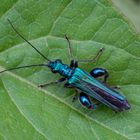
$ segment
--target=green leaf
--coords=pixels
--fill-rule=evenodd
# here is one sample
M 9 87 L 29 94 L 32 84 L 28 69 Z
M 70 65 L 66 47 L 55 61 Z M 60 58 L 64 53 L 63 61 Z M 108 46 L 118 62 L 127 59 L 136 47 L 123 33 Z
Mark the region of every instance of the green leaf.
M 139 3 L 140 1 L 138 0 L 129 0 L 125 1 L 119 0 L 115 1 L 117 0 L 112 0 L 112 2 L 121 10 L 119 11 L 123 11 L 121 12 L 126 15 L 126 18 L 127 16 L 130 21 L 131 19 L 131 21 L 134 25 L 136 29 L 136 31 L 140 33 L 140 25 L 139 27 L 140 23 L 140 14 L 139 16 L 140 10 L 140 3 Z
M 4 73 L 0 75 L 1 79 L 0 84 L 0 139 L 17 140 L 27 139 L 28 140 L 69 140 L 74 139 L 79 140 L 112 139 L 118 140 L 127 139 L 137 140 L 140 136 L 140 101 L 139 92 L 140 94 L 140 39 L 130 25 L 112 5 L 109 1 L 103 0 L 80 0 L 82 1 L 74 0 L 73 1 L 67 0 L 50 0 L 31 1 L 23 0 L 16 1 L 14 0 L 8 1 L 1 0 L 2 3 L 0 13 L 1 17 L 0 22 L 0 57 L 1 71 L 4 68 L 10 68 L 32 64 L 45 63 L 45 60 L 13 31 L 7 20 L 7 17 L 13 23 L 16 29 L 30 41 L 45 55 L 50 59 L 62 59 L 64 63 L 69 64 L 70 60 L 68 53 L 66 40 L 64 38 L 65 33 L 70 37 L 73 53 L 76 59 L 87 59 L 95 57 L 96 54 L 101 47 L 106 48 L 99 60 L 95 64 L 87 63 L 79 64 L 79 67 L 89 72 L 94 67 L 103 67 L 109 70 L 110 76 L 108 83 L 110 86 L 117 85 L 121 86 L 120 92 L 124 94 L 130 103 L 132 108 L 128 111 L 115 113 L 107 107 L 103 105 L 100 105 L 97 110 L 88 110 L 82 107 L 78 101 L 72 104 L 72 98 L 76 90 L 63 88 L 63 85 L 52 85 L 44 89 L 39 89 L 36 85 L 50 82 L 60 78 L 60 76 L 52 73 L 48 68 L 40 67 L 16 70 Z

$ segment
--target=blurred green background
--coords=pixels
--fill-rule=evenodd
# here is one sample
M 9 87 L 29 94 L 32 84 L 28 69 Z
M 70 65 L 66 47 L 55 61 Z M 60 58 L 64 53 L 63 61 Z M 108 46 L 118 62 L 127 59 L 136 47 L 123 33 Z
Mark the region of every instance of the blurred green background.
M 121 12 L 127 17 L 129 21 L 132 21 L 130 22 L 134 25 L 136 32 L 138 32 L 140 35 L 140 0 L 112 0 L 112 1 L 117 8 L 120 9 Z

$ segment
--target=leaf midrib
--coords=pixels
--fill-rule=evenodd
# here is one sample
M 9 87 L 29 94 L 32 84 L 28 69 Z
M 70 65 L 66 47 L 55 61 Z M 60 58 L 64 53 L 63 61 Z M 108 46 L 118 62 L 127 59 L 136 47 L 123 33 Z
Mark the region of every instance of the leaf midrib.
M 90 120 L 94 122 L 95 123 L 96 123 L 101 126 L 117 134 L 118 135 L 123 136 L 125 138 L 129 139 L 126 135 L 122 134 L 118 131 L 117 130 L 113 130 L 113 129 L 105 125 L 97 120 L 95 120 L 89 116 L 85 114 L 79 110 L 78 110 L 69 104 L 64 101 L 60 98 L 56 96 L 53 94 L 52 94 L 48 91 L 43 89 L 39 89 L 37 86 L 23 78 L 17 75 L 10 72 L 5 72 L 12 76 L 25 83 L 35 88 L 43 93 L 49 95 L 47 96 L 51 96 L 51 97 L 56 99 L 70 108 L 74 111 L 79 113 L 83 116 L 88 120 Z M 18 106 L 9 94 L 8 94 L 12 101 L 15 105 L 21 114 L 22 115 L 24 116 L 27 121 L 31 124 L 32 124 L 33 128 L 35 129 L 42 134 L 43 133 L 39 131 L 28 119 L 20 109 Z M 8 92 L 6 89 L 6 88 L 4 89 Z M 44 134 L 43 135 L 44 137 Z

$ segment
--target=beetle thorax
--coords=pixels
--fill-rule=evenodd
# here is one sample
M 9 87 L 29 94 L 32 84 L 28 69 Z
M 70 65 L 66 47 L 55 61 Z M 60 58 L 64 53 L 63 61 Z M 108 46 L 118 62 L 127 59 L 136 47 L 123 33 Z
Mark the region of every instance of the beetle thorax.
M 57 59 L 57 60 L 49 62 L 48 67 L 50 67 L 52 72 L 54 73 L 58 73 L 63 76 L 68 78 L 71 77 L 72 73 L 73 73 L 73 69 L 71 68 L 67 65 L 62 63 L 61 60 Z

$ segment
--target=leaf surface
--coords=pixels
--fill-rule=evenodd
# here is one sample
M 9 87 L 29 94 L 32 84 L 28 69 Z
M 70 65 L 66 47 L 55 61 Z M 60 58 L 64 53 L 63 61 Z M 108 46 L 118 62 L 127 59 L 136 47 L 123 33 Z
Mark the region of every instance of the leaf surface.
M 57 80 L 60 76 L 52 73 L 48 68 L 42 67 L 36 67 L 12 71 L 1 74 L 0 89 L 0 104 L 1 108 L 0 113 L 0 139 L 17 140 L 23 139 L 48 140 L 59 140 L 65 139 L 69 140 L 73 139 L 78 140 L 109 139 L 113 139 L 117 140 L 121 139 L 130 139 L 137 140 L 140 136 L 140 115 L 139 111 L 140 107 L 140 95 L 139 97 L 140 89 L 140 39 L 130 25 L 112 5 L 109 1 L 103 0 L 90 0 L 84 1 L 72 0 L 52 0 L 54 1 L 47 0 L 33 1 L 22 0 L 16 1 L 7 1 L 8 4 L 1 9 L 0 13 L 1 17 L 0 22 L 0 59 L 1 69 L 41 63 L 46 63 L 46 61 L 15 33 L 12 29 L 7 20 L 9 18 L 16 28 L 23 35 L 30 41 L 46 56 L 53 61 L 58 58 L 68 65 L 70 61 L 68 53 L 67 43 L 63 36 L 66 34 L 70 37 L 74 58 L 78 60 L 83 59 L 89 59 L 94 58 L 100 48 L 105 48 L 105 50 L 98 61 L 95 63 L 80 63 L 78 66 L 86 71 L 90 71 L 94 67 L 104 67 L 109 71 L 110 75 L 108 82 L 109 86 L 120 85 L 121 87 L 120 92 L 126 96 L 131 105 L 132 109 L 128 111 L 121 112 L 116 114 L 104 105 L 100 105 L 97 110 L 88 110 L 82 107 L 78 101 L 72 103 L 72 99 L 75 92 L 73 89 L 69 89 L 63 88 L 63 85 L 52 85 L 43 89 L 38 88 L 37 85 Z M 6 1 L 1 0 L 1 3 L 5 3 Z

